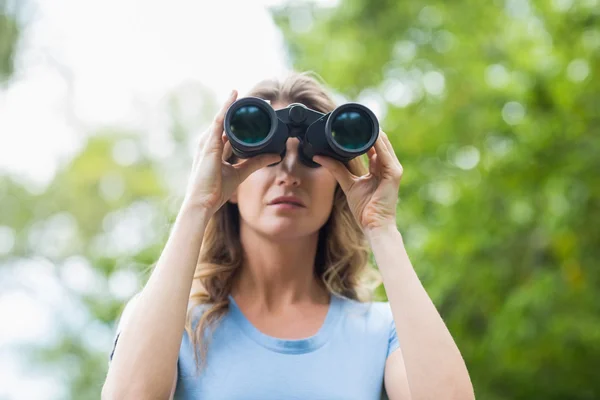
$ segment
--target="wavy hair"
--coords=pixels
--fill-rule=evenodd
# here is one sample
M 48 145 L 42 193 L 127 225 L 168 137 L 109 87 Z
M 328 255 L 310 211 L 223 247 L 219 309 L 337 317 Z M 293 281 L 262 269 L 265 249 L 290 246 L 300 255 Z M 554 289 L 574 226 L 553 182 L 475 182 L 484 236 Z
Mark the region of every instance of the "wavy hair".
M 197 370 L 202 370 L 208 350 L 210 334 L 229 309 L 229 297 L 236 274 L 242 267 L 243 251 L 239 233 L 240 221 L 238 206 L 227 201 L 209 220 L 204 235 L 189 301 L 185 329 L 192 341 Z M 370 264 L 368 242 L 351 212 L 344 193 L 338 184 L 335 190 L 333 207 L 329 218 L 320 230 L 315 261 L 315 274 L 330 293 L 359 301 L 372 300 L 373 289 L 381 283 L 380 275 Z M 247 95 L 262 98 L 271 102 L 301 103 L 310 108 L 326 114 L 337 107 L 322 83 L 310 72 L 290 74 L 281 81 L 272 79 L 262 81 L 252 88 Z M 349 171 L 361 176 L 369 171 L 363 157 L 357 157 L 347 164 Z M 197 316 L 198 306 L 202 312 Z

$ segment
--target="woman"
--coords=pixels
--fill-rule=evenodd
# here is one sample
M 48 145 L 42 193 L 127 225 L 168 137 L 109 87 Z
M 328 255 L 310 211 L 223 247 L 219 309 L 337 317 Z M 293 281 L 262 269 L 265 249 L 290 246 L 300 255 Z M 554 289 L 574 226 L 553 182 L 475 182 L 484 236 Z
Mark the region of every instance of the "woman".
M 313 157 L 322 167 L 308 168 L 298 160 L 297 138 L 289 138 L 285 158 L 270 153 L 241 161 L 235 159 L 223 130 L 224 113 L 238 96 L 234 90 L 200 141 L 183 203 L 166 245 L 144 289 L 127 304 L 120 321 L 102 398 L 163 399 L 169 398 L 204 399 L 379 399 L 384 386 L 390 399 L 474 399 L 473 390 L 463 359 L 444 323 L 413 270 L 396 225 L 396 208 L 402 168 L 384 131 L 368 154 L 369 170 L 358 157 L 346 165 L 327 157 Z M 262 81 L 248 94 L 268 100 L 275 110 L 296 102 L 326 114 L 336 107 L 324 88 L 307 74 L 291 74 L 284 82 Z M 365 301 L 366 276 L 374 270 L 368 266 L 368 245 L 373 251 L 390 303 Z

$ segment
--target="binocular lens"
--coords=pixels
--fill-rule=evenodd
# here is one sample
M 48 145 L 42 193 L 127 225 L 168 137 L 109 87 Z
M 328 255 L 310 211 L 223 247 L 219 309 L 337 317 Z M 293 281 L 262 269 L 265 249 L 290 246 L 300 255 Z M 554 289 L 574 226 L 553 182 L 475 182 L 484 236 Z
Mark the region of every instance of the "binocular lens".
M 379 127 L 377 117 L 366 107 L 357 103 L 346 103 L 329 112 L 325 113 L 314 110 L 301 103 L 293 103 L 282 109 L 275 110 L 266 99 L 251 96 L 239 99 L 228 108 L 223 123 L 223 127 L 232 146 L 233 153 L 240 158 L 247 158 L 268 153 L 279 154 L 282 158 L 285 154 L 287 140 L 293 136 L 299 139 L 298 153 L 301 162 L 312 169 L 320 166 L 311 160 L 314 155 L 325 155 L 346 162 L 367 152 L 378 137 Z
M 346 150 L 352 151 L 363 147 L 367 145 L 371 138 L 373 133 L 373 125 L 371 119 L 366 113 L 361 110 L 350 110 L 339 113 L 332 122 L 331 127 L 331 136 L 337 145 Z
M 234 112 L 231 118 L 231 133 L 235 135 L 238 140 L 247 144 L 254 144 L 262 141 L 267 137 L 271 129 L 271 120 L 269 114 L 260 107 L 251 105 L 241 107 Z

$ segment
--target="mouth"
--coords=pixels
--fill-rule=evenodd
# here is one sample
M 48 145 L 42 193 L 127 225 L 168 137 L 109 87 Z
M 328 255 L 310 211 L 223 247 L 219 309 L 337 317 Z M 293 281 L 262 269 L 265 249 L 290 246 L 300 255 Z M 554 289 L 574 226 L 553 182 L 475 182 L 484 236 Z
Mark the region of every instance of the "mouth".
M 305 207 L 301 205 L 296 203 L 286 202 L 282 202 L 278 203 L 270 204 L 272 206 L 291 206 L 300 208 L 304 208 Z
M 300 199 L 293 197 L 278 197 L 268 204 L 274 206 L 285 207 L 306 208 L 306 206 L 302 203 Z
M 282 203 L 271 204 L 270 206 L 275 208 L 279 210 L 300 210 L 305 208 L 306 207 L 297 204 L 284 202 L 280 202 Z

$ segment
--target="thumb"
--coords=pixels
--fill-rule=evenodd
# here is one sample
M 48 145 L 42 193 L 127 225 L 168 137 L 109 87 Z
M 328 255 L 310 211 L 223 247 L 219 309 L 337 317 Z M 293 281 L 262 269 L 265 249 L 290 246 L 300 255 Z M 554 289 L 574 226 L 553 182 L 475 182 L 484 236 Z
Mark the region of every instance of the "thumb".
M 249 176 L 256 171 L 271 164 L 281 161 L 281 156 L 277 154 L 264 154 L 258 156 L 252 157 L 237 165 L 235 167 L 239 172 L 240 179 L 243 181 Z
M 313 156 L 313 160 L 327 169 L 334 177 L 338 182 L 344 192 L 347 192 L 353 184 L 357 177 L 348 170 L 344 164 L 336 160 L 329 157 L 321 156 Z

